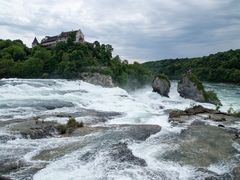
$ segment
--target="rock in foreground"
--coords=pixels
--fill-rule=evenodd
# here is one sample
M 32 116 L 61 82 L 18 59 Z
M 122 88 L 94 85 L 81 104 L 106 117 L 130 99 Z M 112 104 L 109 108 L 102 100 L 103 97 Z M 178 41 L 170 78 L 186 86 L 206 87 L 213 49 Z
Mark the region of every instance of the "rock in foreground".
M 169 97 L 169 94 L 168 96 L 170 89 L 170 82 L 166 76 L 164 75 L 158 75 L 160 76 L 156 76 L 153 81 L 152 84 L 153 92 L 156 92 L 162 96 Z
M 177 162 L 181 162 L 183 164 L 191 165 L 197 168 L 207 168 L 212 164 L 216 164 L 222 162 L 232 162 L 239 163 L 239 159 L 233 158 L 239 153 L 238 150 L 233 147 L 234 142 L 239 144 L 240 140 L 233 140 L 233 134 L 228 132 L 224 128 L 220 128 L 216 126 L 212 126 L 204 123 L 205 122 L 195 122 L 190 125 L 188 129 L 183 130 L 176 139 L 169 143 L 173 143 L 177 148 L 167 152 L 164 157 L 168 160 L 172 160 Z M 237 168 L 234 173 L 237 175 Z

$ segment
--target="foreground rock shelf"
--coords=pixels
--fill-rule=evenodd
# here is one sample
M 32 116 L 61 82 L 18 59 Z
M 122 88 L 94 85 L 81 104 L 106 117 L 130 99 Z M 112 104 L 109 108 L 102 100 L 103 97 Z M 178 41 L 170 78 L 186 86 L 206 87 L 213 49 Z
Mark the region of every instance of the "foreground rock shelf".
M 145 166 L 147 165 L 145 160 L 134 156 L 126 143 L 122 143 L 123 140 L 134 141 L 144 141 L 150 136 L 160 131 L 161 127 L 157 125 L 119 125 L 95 126 L 87 125 L 80 128 L 76 128 L 63 135 L 59 134 L 58 129 L 59 124 L 56 122 L 51 122 L 37 121 L 32 119 L 23 121 L 18 120 L 11 124 L 5 124 L 5 126 L 13 136 L 0 136 L 2 143 L 6 143 L 16 138 L 16 137 L 25 139 L 30 141 L 40 139 L 40 140 L 49 139 L 62 139 L 67 141 L 73 139 L 73 140 L 53 148 L 49 147 L 47 149 L 43 149 L 31 158 L 33 162 L 27 162 L 21 158 L 32 150 L 30 149 L 12 150 L 12 153 L 6 154 L 6 158 L 0 160 L 0 166 L 1 167 L 0 173 L 4 175 L 13 174 L 10 176 L 15 177 L 30 178 L 38 171 L 46 166 L 48 162 L 55 161 L 62 158 L 64 156 L 78 150 L 92 145 L 92 151 L 79 157 L 84 161 L 88 161 L 95 157 L 100 151 L 107 151 L 111 152 L 109 158 L 115 161 L 130 163 L 134 165 Z

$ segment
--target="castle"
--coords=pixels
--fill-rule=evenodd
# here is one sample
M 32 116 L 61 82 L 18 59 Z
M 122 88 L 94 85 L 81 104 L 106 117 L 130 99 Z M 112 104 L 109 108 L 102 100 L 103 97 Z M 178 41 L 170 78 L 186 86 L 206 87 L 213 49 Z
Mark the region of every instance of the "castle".
M 81 30 L 79 29 L 80 30 L 73 31 L 63 32 L 58 35 L 54 36 L 47 36 L 41 40 L 41 42 L 39 43 L 36 37 L 34 39 L 32 43 L 32 47 L 36 47 L 35 46 L 40 44 L 41 45 L 47 47 L 51 47 L 56 45 L 56 43 L 61 42 L 67 42 L 68 39 L 71 33 L 75 33 L 76 37 L 75 41 L 73 42 L 78 43 L 83 43 L 84 41 L 84 36 Z

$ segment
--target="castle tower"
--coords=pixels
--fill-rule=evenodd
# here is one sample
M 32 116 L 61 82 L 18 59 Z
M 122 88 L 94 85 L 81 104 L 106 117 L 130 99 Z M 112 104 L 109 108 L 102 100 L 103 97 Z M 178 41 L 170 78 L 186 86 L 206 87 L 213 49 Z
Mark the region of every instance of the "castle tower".
M 34 47 L 38 45 L 39 45 L 39 43 L 36 37 L 35 37 L 32 43 L 32 47 Z

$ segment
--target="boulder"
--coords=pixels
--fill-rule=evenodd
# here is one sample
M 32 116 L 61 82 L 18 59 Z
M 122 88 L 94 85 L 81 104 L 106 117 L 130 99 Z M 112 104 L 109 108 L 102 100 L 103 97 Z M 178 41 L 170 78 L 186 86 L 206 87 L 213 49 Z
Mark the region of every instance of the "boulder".
M 180 81 L 179 80 L 177 90 L 181 97 L 182 97 L 194 100 L 200 102 L 205 102 L 205 100 L 202 89 L 199 85 L 199 88 L 196 83 L 189 77 L 192 75 L 184 75 Z
M 178 83 L 178 85 L 177 90 L 181 97 L 190 99 L 194 100 L 198 102 L 204 102 L 213 104 L 217 105 L 221 105 L 221 103 L 216 94 L 212 91 L 205 91 L 203 84 L 201 83 L 195 75 L 190 72 L 182 76 L 181 80 Z
M 168 96 L 170 89 L 170 82 L 166 76 L 164 75 L 158 75 L 160 76 L 156 76 L 153 81 L 152 84 L 153 92 L 156 92 L 162 96 L 169 97 L 169 94 Z
M 114 84 L 112 80 L 112 77 L 108 75 L 104 75 L 99 73 L 81 73 L 80 76 L 82 80 L 95 85 L 99 85 L 105 87 L 114 87 Z

